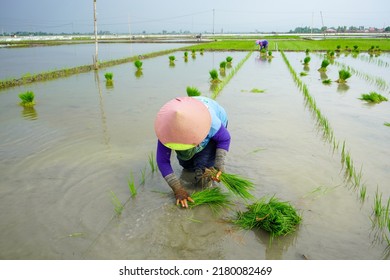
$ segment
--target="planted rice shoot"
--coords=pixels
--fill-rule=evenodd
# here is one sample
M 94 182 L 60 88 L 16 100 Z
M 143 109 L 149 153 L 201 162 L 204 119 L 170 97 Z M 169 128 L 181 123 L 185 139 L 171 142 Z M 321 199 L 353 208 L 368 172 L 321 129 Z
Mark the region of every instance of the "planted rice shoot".
M 323 84 L 328 85 L 332 83 L 333 82 L 329 79 L 326 79 L 322 81 Z
M 149 155 L 149 165 L 151 169 L 152 174 L 153 173 L 157 171 L 157 164 L 155 160 L 154 154 L 152 151 Z
M 135 186 L 134 177 L 132 173 L 130 173 L 130 179 L 128 179 L 128 185 L 131 196 L 134 197 L 137 195 L 137 191 Z
M 222 61 L 220 64 L 220 69 L 221 71 L 225 71 L 226 69 L 227 62 L 226 61 Z
M 252 93 L 264 93 L 265 91 L 265 90 L 254 88 L 249 91 Z
M 390 123 L 389 122 L 385 122 L 384 125 L 390 127 Z
M 384 101 L 388 101 L 388 99 L 380 94 L 379 94 L 375 92 L 371 92 L 367 94 L 362 94 L 360 98 L 358 99 L 363 100 L 369 103 L 380 103 Z
M 305 72 L 300 72 L 300 76 L 306 76 L 309 75 Z
M 229 57 L 226 57 L 226 62 L 231 64 L 233 59 L 231 56 L 227 56 Z
M 360 199 L 363 203 L 365 201 L 367 193 L 367 189 L 366 185 L 363 184 L 360 189 Z
M 304 64 L 305 65 L 309 65 L 309 63 L 311 59 L 311 57 L 310 56 L 306 56 L 304 59 L 303 65 Z
M 212 83 L 218 83 L 222 81 L 219 79 L 219 75 L 217 70 L 215 69 L 213 69 L 209 71 L 210 77 Z
M 234 194 L 244 199 L 253 199 L 254 197 L 249 191 L 254 189 L 254 184 L 250 180 L 235 174 L 231 174 L 222 172 L 219 177 L 220 182 L 230 191 Z M 205 169 L 204 176 L 207 178 L 215 178 L 219 172 L 216 168 Z
M 321 66 L 318 70 L 318 71 L 325 72 L 327 71 L 327 67 L 330 63 L 329 60 L 325 59 L 321 62 Z
M 106 81 L 112 81 L 113 79 L 113 73 L 112 72 L 108 72 L 104 74 L 104 76 L 106 79 Z
M 349 78 L 351 77 L 351 73 L 347 70 L 345 69 L 343 69 L 339 71 L 339 79 L 335 81 L 339 83 L 346 83 L 348 78 Z
M 27 91 L 23 93 L 21 93 L 18 95 L 21 101 L 19 104 L 25 107 L 31 107 L 35 105 L 35 100 L 34 102 L 35 97 L 34 93 L 31 91 Z
M 200 96 L 201 94 L 201 93 L 196 87 L 192 87 L 188 86 L 186 89 L 187 95 L 191 97 L 194 96 Z
M 139 60 L 136 60 L 134 63 L 134 64 L 137 69 L 138 70 L 142 70 L 142 68 L 143 62 Z
M 228 193 L 224 192 L 223 193 L 219 187 L 213 187 L 211 188 L 206 188 L 200 191 L 195 192 L 191 194 L 191 198 L 195 201 L 193 202 L 189 202 L 189 207 L 191 208 L 202 205 L 208 205 L 212 210 L 216 212 L 225 208 L 228 208 L 231 204 L 230 197 Z
M 114 207 L 114 210 L 117 215 L 120 216 L 124 208 L 124 205 L 122 203 L 113 191 L 110 191 L 111 197 L 111 201 Z
M 141 177 L 140 184 L 143 185 L 145 184 L 146 172 L 146 165 L 141 171 Z
M 270 233 L 272 237 L 277 236 L 283 236 L 291 233 L 296 230 L 296 226 L 300 223 L 302 219 L 301 217 L 290 203 L 280 201 L 276 198 L 272 197 L 268 200 L 264 197 L 251 205 L 247 205 L 247 211 L 243 212 L 237 212 L 237 216 L 233 223 L 244 229 L 249 229 L 247 230 L 258 228 L 262 229 Z

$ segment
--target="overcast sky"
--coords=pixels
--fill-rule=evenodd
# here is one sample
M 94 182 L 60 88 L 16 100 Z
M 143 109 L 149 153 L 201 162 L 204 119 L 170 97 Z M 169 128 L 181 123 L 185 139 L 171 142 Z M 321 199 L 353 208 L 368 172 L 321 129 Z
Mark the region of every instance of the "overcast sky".
M 139 33 L 144 31 L 148 33 L 159 33 L 164 30 L 169 31 L 198 33 L 213 32 L 217 33 L 224 32 L 287 32 L 292 29 L 305 26 L 321 28 L 323 25 L 328 27 L 347 26 L 360 26 L 381 28 L 390 26 L 390 0 L 295 0 L 271 0 L 267 1 L 255 0 L 194 0 L 190 1 L 178 0 L 97 0 L 97 23 L 99 31 L 110 31 L 114 33 Z M 93 32 L 93 0 L 0 0 L 0 32 L 35 31 L 54 32 Z

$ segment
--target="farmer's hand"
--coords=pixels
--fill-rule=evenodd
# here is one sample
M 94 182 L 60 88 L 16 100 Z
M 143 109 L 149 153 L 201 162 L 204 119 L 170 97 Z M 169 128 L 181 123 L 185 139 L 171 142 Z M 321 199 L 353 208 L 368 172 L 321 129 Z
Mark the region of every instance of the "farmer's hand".
M 172 189 L 175 195 L 177 205 L 180 203 L 182 207 L 188 208 L 188 201 L 193 202 L 195 202 L 193 200 L 188 194 L 182 186 L 179 179 L 176 177 L 174 173 L 172 173 L 168 175 L 164 177 L 164 178 L 168 184 Z
M 220 182 L 220 177 L 222 173 L 222 172 L 220 169 L 216 174 L 216 175 L 211 177 L 212 180 L 218 182 Z
M 193 202 L 194 202 L 193 200 L 183 188 L 180 188 L 174 191 L 176 199 L 176 205 L 179 205 L 179 202 L 183 208 L 188 208 L 188 201 Z

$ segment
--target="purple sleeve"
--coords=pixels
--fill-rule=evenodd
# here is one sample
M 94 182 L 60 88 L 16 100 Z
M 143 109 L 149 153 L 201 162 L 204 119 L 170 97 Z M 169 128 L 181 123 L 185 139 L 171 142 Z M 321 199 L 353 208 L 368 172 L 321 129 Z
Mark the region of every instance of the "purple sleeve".
M 158 167 L 163 177 L 164 177 L 172 173 L 173 173 L 173 169 L 172 169 L 170 161 L 171 153 L 171 149 L 170 149 L 165 146 L 159 141 L 158 140 L 157 148 L 157 152 L 156 159 Z
M 230 141 L 231 139 L 230 134 L 226 128 L 225 129 L 224 125 L 221 125 L 220 129 L 217 132 L 212 138 L 216 143 L 216 147 L 219 148 L 229 151 Z

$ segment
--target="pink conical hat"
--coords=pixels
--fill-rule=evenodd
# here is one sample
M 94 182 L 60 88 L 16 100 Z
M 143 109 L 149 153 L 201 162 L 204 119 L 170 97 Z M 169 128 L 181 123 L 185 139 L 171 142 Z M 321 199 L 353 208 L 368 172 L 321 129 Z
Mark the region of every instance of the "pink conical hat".
M 157 115 L 155 122 L 155 132 L 159 140 L 166 146 L 175 150 L 185 150 L 196 146 L 204 140 L 209 132 L 211 125 L 211 116 L 206 106 L 200 101 L 191 97 L 179 97 L 167 102 L 160 110 Z

